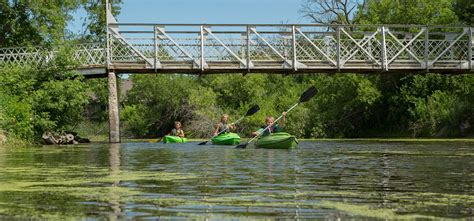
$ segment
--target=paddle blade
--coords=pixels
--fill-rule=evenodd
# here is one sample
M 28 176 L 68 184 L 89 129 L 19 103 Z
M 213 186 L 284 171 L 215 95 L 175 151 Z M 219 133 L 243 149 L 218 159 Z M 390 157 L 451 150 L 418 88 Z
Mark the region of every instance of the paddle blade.
M 301 103 L 309 101 L 309 100 L 317 94 L 318 90 L 317 91 L 316 87 L 312 86 L 302 94 L 299 101 Z
M 234 148 L 242 149 L 246 148 L 248 144 L 249 143 L 243 143 L 245 144 L 240 144 Z
M 208 141 L 205 141 L 198 144 L 199 145 L 206 145 Z
M 256 105 L 254 106 L 248 110 L 245 116 L 251 116 L 259 111 L 260 109 L 259 105 Z

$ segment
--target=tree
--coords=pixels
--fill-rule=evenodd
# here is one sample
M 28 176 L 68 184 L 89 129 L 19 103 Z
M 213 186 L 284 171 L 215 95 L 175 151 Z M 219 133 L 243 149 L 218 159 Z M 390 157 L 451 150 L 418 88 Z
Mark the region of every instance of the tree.
M 105 31 L 106 23 L 106 13 L 105 8 L 106 0 L 83 0 L 83 6 L 87 13 L 87 16 L 84 21 L 84 26 L 88 28 L 86 29 L 87 33 L 83 33 L 97 39 L 102 40 L 105 38 L 106 29 Z M 112 5 L 112 14 L 115 16 L 119 14 L 121 9 L 120 4 L 122 4 L 123 0 L 110 0 L 110 4 Z
M 30 45 L 35 46 L 44 43 L 51 43 L 64 40 L 67 23 L 72 19 L 70 13 L 76 9 L 79 5 L 78 0 L 59 0 L 39 1 L 17 0 L 0 0 L 0 28 L 0 47 L 13 46 L 26 46 Z
M 411 130 L 413 136 L 459 136 L 462 132 L 461 123 L 472 121 L 472 98 L 469 97 L 474 87 L 473 77 L 469 76 L 452 76 L 448 77 L 437 74 L 421 75 L 408 76 L 400 80 L 399 93 L 392 96 L 391 99 L 393 109 L 392 113 L 400 118 L 406 118 L 408 121 L 407 129 Z
M 135 137 L 142 137 L 147 134 L 138 134 L 134 132 L 143 132 L 149 130 L 158 130 L 165 133 L 169 132 L 172 128 L 175 121 L 182 121 L 183 126 L 187 126 L 187 122 L 193 117 L 193 109 L 190 105 L 189 98 L 191 89 L 197 87 L 196 82 L 193 77 L 178 75 L 162 75 L 158 76 L 146 75 L 133 75 L 131 78 L 133 82 L 133 87 L 128 93 L 124 102 L 126 110 L 123 120 L 126 126 L 133 129 L 131 135 Z M 135 127 L 134 122 L 138 122 L 142 128 Z M 139 117 L 143 119 L 143 122 L 139 121 Z
M 470 0 L 455 0 L 454 2 L 454 6 L 453 6 L 456 13 L 459 18 L 459 20 L 463 22 L 468 25 L 474 25 L 474 1 Z
M 87 29 L 86 34 L 95 38 L 105 38 L 105 0 L 55 0 L 41 1 L 19 0 L 0 0 L 0 47 L 17 46 L 34 46 L 58 43 L 67 39 L 68 35 L 67 25 L 73 18 L 71 14 L 82 6 L 87 11 L 87 16 L 84 21 L 84 25 Z M 123 0 L 111 0 L 112 6 L 112 12 L 115 16 L 120 13 L 120 5 Z
M 3 108 L 0 112 L 6 113 L 7 120 L 0 122 L 0 127 L 8 132 L 26 140 L 32 141 L 39 138 L 44 131 L 61 131 L 73 129 L 74 125 L 82 120 L 84 107 L 88 103 L 89 95 L 89 91 L 82 77 L 78 76 L 76 72 L 68 71 L 74 63 L 71 59 L 70 51 L 65 48 L 59 50 L 58 55 L 44 67 L 15 67 L 11 66 L 0 69 L 0 102 Z
M 451 0 L 369 0 L 357 13 L 355 21 L 360 24 L 414 24 L 435 25 L 458 24 L 458 19 L 453 9 Z
M 327 136 L 332 137 L 363 137 L 365 133 L 373 127 L 372 120 L 374 109 L 381 98 L 381 93 L 375 84 L 378 79 L 354 74 L 339 74 L 332 76 L 317 75 L 312 79 L 319 90 L 318 94 L 310 103 L 310 119 L 312 119 L 308 128 L 308 135 L 315 137 Z
M 354 24 L 353 20 L 355 13 L 360 7 L 364 7 L 366 0 L 305 0 L 300 11 L 303 15 L 305 17 L 309 18 L 312 22 L 322 24 Z
M 41 66 L 19 67 L 12 66 L 0 68 L 0 128 L 6 131 L 9 135 L 32 141 L 47 130 L 56 131 L 73 129 L 75 125 L 83 119 L 84 107 L 92 97 L 90 91 L 93 90 L 100 103 L 105 104 L 104 88 L 106 84 L 102 81 L 93 81 L 89 86 L 74 71 L 67 71 L 73 69 L 76 63 L 67 49 L 67 43 L 70 39 L 67 28 L 67 24 L 72 18 L 72 13 L 83 6 L 88 14 L 88 18 L 83 25 L 88 28 L 90 35 L 97 39 L 105 39 L 105 0 L 46 0 L 42 1 L 20 0 L 0 0 L 0 47 L 31 46 L 51 46 L 60 52 L 47 64 Z M 112 10 L 115 15 L 119 13 L 122 0 L 111 0 L 114 6 Z M 80 38 L 87 39 L 84 34 Z

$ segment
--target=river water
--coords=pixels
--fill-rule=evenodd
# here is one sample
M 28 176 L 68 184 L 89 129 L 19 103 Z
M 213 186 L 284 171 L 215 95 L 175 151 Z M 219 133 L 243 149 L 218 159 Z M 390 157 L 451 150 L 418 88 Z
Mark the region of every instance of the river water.
M 447 218 L 474 218 L 474 143 L 452 142 L 337 142 L 333 141 L 323 142 L 302 141 L 295 150 L 248 149 L 238 149 L 222 146 L 199 146 L 195 143 L 172 145 L 153 143 L 94 144 L 71 147 L 28 147 L 16 148 L 0 147 L 0 219 L 21 218 L 110 220 L 129 219 L 200 219 L 215 220 L 312 219 L 318 218 L 333 219 L 365 218 L 384 219 Z

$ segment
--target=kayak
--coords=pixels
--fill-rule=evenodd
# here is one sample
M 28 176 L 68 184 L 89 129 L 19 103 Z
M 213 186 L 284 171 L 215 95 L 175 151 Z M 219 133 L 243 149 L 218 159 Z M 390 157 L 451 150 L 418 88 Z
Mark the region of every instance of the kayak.
M 298 142 L 295 136 L 289 134 L 284 132 L 278 132 L 267 136 L 259 138 L 254 145 L 258 148 L 277 149 L 291 149 L 296 147 L 298 143 Z
M 164 143 L 186 143 L 187 141 L 187 139 L 186 138 L 182 138 L 177 136 L 172 136 L 168 135 L 164 137 L 163 140 Z
M 238 134 L 234 133 L 223 133 L 211 139 L 212 143 L 215 145 L 236 145 L 240 143 L 240 137 Z

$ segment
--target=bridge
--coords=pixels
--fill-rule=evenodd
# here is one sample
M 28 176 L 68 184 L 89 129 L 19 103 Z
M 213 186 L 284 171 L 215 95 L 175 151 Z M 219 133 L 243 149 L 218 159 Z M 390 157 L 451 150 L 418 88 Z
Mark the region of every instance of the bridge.
M 330 25 L 308 24 L 142 24 L 118 23 L 108 11 L 107 42 L 70 45 L 75 60 L 79 62 L 79 70 L 84 74 L 106 74 L 108 69 L 118 73 L 251 73 L 321 73 L 342 72 L 365 73 L 400 72 L 447 72 L 470 73 L 474 72 L 473 66 L 474 52 L 473 27 L 402 25 Z M 28 65 L 48 62 L 55 54 L 55 50 L 46 50 L 40 47 L 15 47 L 13 48 L 0 48 L 0 67 L 8 64 L 21 65 Z
M 88 76 L 107 76 L 109 80 L 109 104 L 110 138 L 111 142 L 120 142 L 119 130 L 118 105 L 116 74 L 127 73 L 175 73 L 198 74 L 223 73 L 335 73 L 340 72 L 363 73 L 413 72 L 474 73 L 474 27 L 405 25 L 332 25 L 310 24 L 147 24 L 118 23 L 110 11 L 110 6 L 106 9 L 107 17 L 107 36 L 105 42 L 68 45 L 74 58 L 78 63 L 78 69 L 81 74 Z M 45 64 L 58 54 L 58 50 L 39 47 L 14 47 L 12 48 L 0 48 L 0 68 L 9 65 L 26 65 Z

